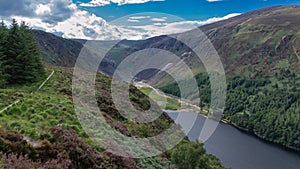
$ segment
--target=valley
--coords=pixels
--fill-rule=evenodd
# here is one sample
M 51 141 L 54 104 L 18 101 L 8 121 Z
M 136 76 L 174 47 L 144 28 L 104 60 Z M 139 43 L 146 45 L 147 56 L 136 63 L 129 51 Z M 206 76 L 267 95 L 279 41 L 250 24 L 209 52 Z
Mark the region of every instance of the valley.
M 89 41 L 82 39 L 69 39 L 39 30 L 32 30 L 24 23 L 18 24 L 14 19 L 8 27 L 3 22 L 0 27 L 0 168 L 25 169 L 55 168 L 59 169 L 112 168 L 189 169 L 223 169 L 227 168 L 238 169 L 269 168 L 274 164 L 278 168 L 299 168 L 300 134 L 300 21 L 300 6 L 274 6 L 252 11 L 224 20 L 203 25 L 196 29 L 172 35 L 163 35 L 142 40 L 94 40 L 98 46 L 86 46 Z M 122 95 L 118 98 L 121 102 L 122 110 L 117 106 L 112 95 L 113 75 L 124 60 L 133 54 L 146 49 L 158 49 L 149 55 L 154 56 L 162 50 L 175 54 L 179 59 L 162 66 L 162 70 L 154 69 L 146 69 L 133 76 L 132 82 L 125 82 L 116 78 L 117 86 L 128 86 L 128 100 Z M 211 74 L 220 72 L 207 72 L 206 67 L 200 60 L 211 56 L 197 56 L 194 48 L 204 39 L 193 39 L 200 29 L 209 40 L 219 55 L 226 74 L 226 101 L 224 109 L 211 109 L 212 97 Z M 172 127 L 177 130 L 169 135 L 169 140 L 152 140 L 148 143 L 164 149 L 169 141 L 182 137 L 176 146 L 155 156 L 142 158 L 124 157 L 113 154 L 106 145 L 121 150 L 138 150 L 150 151 L 150 145 L 139 145 L 128 140 L 132 138 L 138 139 L 153 138 Z M 87 72 L 84 77 L 88 77 L 95 73 L 95 88 L 87 89 L 87 84 L 81 79 L 81 89 L 74 88 L 74 82 L 77 77 L 74 71 L 78 56 L 85 52 L 93 57 L 105 50 L 109 50 L 98 67 L 97 72 L 91 72 L 89 62 L 94 62 L 87 59 L 82 69 Z M 180 74 L 185 71 L 175 66 L 181 63 L 186 64 L 194 76 L 199 97 L 195 92 L 183 97 L 180 86 L 189 89 L 190 84 L 173 78 L 166 70 Z M 204 121 L 222 113 L 221 122 L 210 139 L 203 143 L 198 139 Z M 104 121 L 110 129 L 123 136 L 124 148 L 119 141 L 103 139 L 108 130 L 100 119 L 89 131 L 85 130 L 85 124 L 81 123 L 80 118 L 92 118 L 97 121 L 99 116 L 104 117 Z M 89 100 L 91 95 L 95 94 L 95 100 L 100 112 L 76 109 L 76 91 Z M 148 123 L 128 119 L 122 114 L 130 109 L 129 104 L 136 109 L 133 114 L 140 112 L 159 114 L 157 118 Z M 188 121 L 175 121 L 179 113 L 188 119 L 191 112 L 195 114 L 196 125 L 188 132 L 184 130 Z M 193 44 L 188 46 L 175 37 L 190 37 Z M 146 60 L 140 61 L 146 64 L 163 62 L 164 57 L 159 60 Z M 135 62 L 128 66 L 138 66 L 140 56 L 134 55 Z M 225 94 L 220 90 L 217 95 Z M 108 47 L 116 42 L 113 48 Z M 135 117 L 141 121 L 143 117 Z M 256 161 L 253 166 L 250 161 Z M 96 93 L 87 93 L 92 90 Z M 281 156 L 284 161 L 280 161 Z

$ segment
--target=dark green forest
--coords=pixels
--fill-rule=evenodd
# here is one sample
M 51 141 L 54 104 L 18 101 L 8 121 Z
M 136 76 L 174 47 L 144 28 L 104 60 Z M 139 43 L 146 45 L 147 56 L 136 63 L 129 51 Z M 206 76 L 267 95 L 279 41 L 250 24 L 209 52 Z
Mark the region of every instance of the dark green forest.
M 35 41 L 35 37 L 34 37 L 30 28 L 23 22 L 19 25 L 13 18 L 11 25 L 7 26 L 2 22 L 0 25 L 0 87 L 11 84 L 21 84 L 33 82 L 37 81 L 44 73 L 43 65 L 40 59 L 40 54 L 39 49 Z
M 237 76 L 227 76 L 227 96 L 225 110 L 222 118 L 239 127 L 239 128 L 256 135 L 266 140 L 293 148 L 298 149 L 300 148 L 300 97 L 299 78 L 291 69 L 280 69 L 272 76 L 250 78 Z M 210 83 L 208 73 L 201 73 L 196 76 L 196 78 L 199 88 L 201 102 L 199 106 L 208 108 L 211 99 L 210 90 Z M 171 84 L 160 88 L 164 92 L 177 96 L 180 96 L 180 92 L 176 82 Z

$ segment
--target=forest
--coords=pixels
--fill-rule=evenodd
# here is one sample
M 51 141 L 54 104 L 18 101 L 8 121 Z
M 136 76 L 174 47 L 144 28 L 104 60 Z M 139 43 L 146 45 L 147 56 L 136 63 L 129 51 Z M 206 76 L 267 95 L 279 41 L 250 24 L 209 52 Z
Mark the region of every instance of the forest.
M 256 135 L 266 140 L 286 146 L 295 149 L 300 149 L 300 99 L 299 77 L 290 69 L 283 68 L 276 71 L 273 76 L 258 76 L 253 78 L 237 76 L 227 76 L 227 98 L 223 118 L 239 128 Z M 211 98 L 209 77 L 207 73 L 201 73 L 196 76 L 196 80 L 198 84 L 200 96 L 200 106 L 208 108 Z M 176 82 L 168 85 L 160 88 L 164 92 L 180 97 L 180 92 Z

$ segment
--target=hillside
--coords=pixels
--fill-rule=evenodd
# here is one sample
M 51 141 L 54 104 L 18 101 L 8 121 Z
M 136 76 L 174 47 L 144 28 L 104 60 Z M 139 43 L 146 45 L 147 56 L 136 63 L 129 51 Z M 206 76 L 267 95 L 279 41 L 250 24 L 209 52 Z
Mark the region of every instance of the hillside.
M 300 34 L 299 29 L 300 24 L 296 18 L 300 17 L 300 6 L 277 6 L 258 10 L 247 13 L 231 18 L 227 20 L 221 21 L 200 27 L 200 28 L 209 38 L 218 52 L 227 73 L 231 75 L 241 75 L 251 77 L 262 75 L 269 75 L 275 72 L 278 67 L 287 66 L 296 71 L 300 71 L 298 64 L 298 59 L 300 58 L 299 39 Z M 180 42 L 167 36 L 159 36 L 150 39 L 138 41 L 129 41 L 125 40 L 120 42 L 108 53 L 101 68 L 102 71 L 111 74 L 121 61 L 129 55 L 139 50 L 151 48 L 157 48 L 167 50 L 180 56 L 198 73 L 204 70 L 199 68 L 200 62 L 195 60 L 193 51 L 189 55 L 190 49 Z M 81 40 L 65 39 L 42 31 L 35 30 L 34 32 L 43 57 L 48 64 L 58 66 L 65 66 L 72 67 L 76 60 L 85 41 Z M 102 48 L 106 46 L 106 42 L 104 40 Z
M 175 167 L 181 160 L 173 161 L 172 157 L 174 153 L 184 150 L 183 146 L 187 147 L 191 146 L 196 147 L 200 152 L 195 157 L 203 158 L 207 160 L 206 162 L 200 161 L 196 164 L 222 169 L 220 161 L 211 155 L 206 155 L 202 144 L 189 142 L 184 140 L 172 150 L 155 157 L 140 159 L 125 158 L 109 153 L 103 147 L 96 145 L 83 129 L 77 118 L 73 105 L 71 84 L 73 72 L 72 68 L 52 67 L 47 69 L 44 79 L 53 71 L 53 75 L 39 91 L 38 88 L 42 81 L 30 84 L 10 86 L 0 89 L 0 110 L 19 99 L 19 102 L 0 114 L 0 166 L 5 168 L 10 167 L 29 169 L 36 168 L 42 169 L 47 168 L 63 169 L 72 168 L 148 168 L 150 167 L 166 169 Z M 96 81 L 96 92 L 97 102 L 100 109 L 108 124 L 124 135 L 132 137 L 141 137 L 141 138 L 153 136 L 163 131 L 174 122 L 164 113 L 157 119 L 147 124 L 134 122 L 123 118 L 113 104 L 110 92 L 110 88 L 111 78 L 98 73 Z M 145 110 L 149 109 L 150 103 L 159 110 L 161 109 L 141 92 L 131 85 L 130 94 L 131 101 L 135 107 L 141 110 Z M 99 128 L 96 133 L 106 132 Z M 128 146 L 132 145 L 129 141 Z
M 98 73 L 94 79 L 95 87 L 87 88 L 88 84 L 77 78 L 79 74 L 73 75 L 73 67 L 79 51 L 85 41 L 64 39 L 41 31 L 34 31 L 36 39 L 31 30 L 23 21 L 20 25 L 13 18 L 11 27 L 6 26 L 3 22 L 0 26 L 0 65 L 1 71 L 0 82 L 0 168 L 19 169 L 84 169 L 89 168 L 93 169 L 102 168 L 154 168 L 169 169 L 173 168 L 190 169 L 197 167 L 208 169 L 214 168 L 223 169 L 221 163 L 216 157 L 207 154 L 202 143 L 188 141 L 184 133 L 155 102 L 132 85 L 121 81 L 114 83 L 119 87 L 115 90 L 122 90 L 121 86 L 129 86 L 129 94 L 118 96 L 120 107 L 113 101 L 111 85 L 112 79 L 105 75 Z M 92 109 L 89 103 L 94 93 L 95 105 L 99 111 L 80 109 L 75 105 L 85 103 Z M 124 117 L 123 112 L 141 120 L 143 114 L 144 120 L 149 120 L 155 111 L 157 116 L 148 123 L 132 120 Z M 97 51 L 101 51 L 112 42 L 99 41 L 102 47 L 89 48 L 88 54 L 93 54 Z M 114 47 L 117 50 L 134 44 L 136 41 L 122 41 Z M 71 83 L 75 78 L 81 87 L 74 88 Z M 184 163 L 188 161 L 180 155 L 193 157 L 187 160 L 191 161 L 188 166 Z M 41 63 L 40 52 L 43 56 L 46 66 Z M 90 66 L 90 62 L 85 60 L 82 66 Z M 88 71 L 84 75 L 85 79 L 92 73 Z M 87 92 L 89 89 L 95 89 L 95 92 Z M 77 102 L 79 95 L 84 98 Z M 135 108 L 129 109 L 130 104 Z M 84 70 L 81 66 L 80 73 Z M 112 61 L 106 58 L 107 62 Z
M 209 38 L 218 52 L 224 66 L 227 77 L 228 86 L 226 107 L 224 117 L 227 121 L 246 131 L 257 135 L 266 140 L 290 147 L 296 149 L 300 148 L 299 118 L 300 88 L 300 67 L 299 63 L 300 55 L 300 23 L 297 18 L 300 18 L 300 6 L 275 6 L 254 11 L 247 13 L 222 21 L 199 27 Z M 110 76 L 121 61 L 131 54 L 142 49 L 155 48 L 167 50 L 178 55 L 183 60 L 187 63 L 196 75 L 201 95 L 201 101 L 200 105 L 208 108 L 210 100 L 210 88 L 209 79 L 202 64 L 191 50 L 182 43 L 167 36 L 161 36 L 139 41 L 125 45 L 118 45 L 108 53 L 105 59 L 105 64 L 102 64 L 101 70 Z M 149 70 L 138 77 L 141 79 L 151 79 L 152 85 L 158 87 L 171 94 L 178 95 L 178 89 L 171 79 L 164 74 L 158 78 L 152 78 L 158 72 L 154 70 Z M 70 50 L 70 46 L 66 46 L 66 49 Z M 78 42 L 72 40 L 73 43 Z M 57 48 L 58 51 L 62 49 Z
M 57 36 L 53 34 L 38 30 L 34 30 L 33 32 L 35 36 L 37 44 L 38 44 L 41 54 L 42 57 L 48 65 L 59 66 L 71 67 L 75 64 L 77 56 L 79 55 L 80 51 L 83 46 L 84 41 L 78 41 L 69 39 L 65 39 Z
M 300 24 L 296 18 L 300 17 L 300 6 L 278 6 L 258 10 L 247 13 L 222 21 L 199 27 L 206 34 L 213 44 L 219 55 L 225 68 L 226 73 L 232 75 L 240 75 L 249 77 L 253 77 L 261 75 L 270 75 L 276 72 L 277 67 L 287 66 L 296 71 L 299 71 L 298 59 L 300 55 L 299 43 L 299 38 L 300 34 L 299 29 Z M 114 69 L 122 59 L 135 52 L 144 49 L 155 48 L 167 50 L 180 56 L 193 69 L 196 74 L 204 71 L 203 67 L 201 63 L 195 59 L 195 54 L 186 46 L 180 42 L 167 36 L 160 36 L 140 41 L 133 45 L 123 49 L 121 49 L 117 52 L 108 53 L 107 58 L 118 56 L 118 60 L 114 62 Z M 105 70 L 106 66 L 101 68 Z M 147 75 L 143 78 L 149 78 Z M 110 67 L 106 69 L 112 69 Z
M 299 57 L 300 51 L 299 46 L 300 40 L 299 38 L 300 34 L 299 30 L 300 24 L 297 18 L 300 18 L 300 6 L 278 6 L 255 11 L 221 22 L 205 26 L 201 28 L 207 35 L 214 45 L 218 52 L 225 66 L 226 73 L 240 75 L 249 77 L 251 76 L 268 75 L 275 73 L 276 69 L 283 67 L 288 67 L 296 71 L 299 71 Z
M 57 36 L 56 35 L 39 30 L 33 30 L 35 37 L 41 53 L 41 55 L 47 65 L 54 66 L 73 67 L 80 52 L 87 40 L 75 39 L 67 39 Z M 112 73 L 116 66 L 115 62 L 119 55 L 120 51 L 124 52 L 123 49 L 126 49 L 133 45 L 137 43 L 137 41 L 121 40 L 110 52 L 111 57 L 108 57 L 103 60 L 102 65 L 105 65 L 105 69 L 101 69 L 107 74 L 112 74 Z M 106 48 L 109 44 L 115 41 L 99 41 L 101 44 L 100 48 Z
M 263 9 L 244 14 L 228 20 L 201 27 L 211 40 L 218 52 L 224 65 L 227 75 L 227 96 L 225 110 L 223 117 L 225 120 L 243 130 L 256 135 L 266 140 L 298 150 L 300 149 L 300 135 L 299 130 L 300 112 L 299 108 L 300 94 L 299 49 L 300 36 L 299 31 L 300 25 L 297 21 L 300 15 L 300 6 L 292 6 L 284 7 L 282 6 Z M 196 66 L 194 69 L 197 74 L 196 78 L 199 88 L 201 101 L 200 105 L 204 106 L 208 109 L 210 101 L 210 83 L 208 75 Z M 164 92 L 178 96 L 179 90 L 175 82 L 169 85 L 159 82 L 158 85 Z M 190 56 L 186 61 L 196 63 L 194 56 Z M 163 79 L 164 83 L 169 80 Z

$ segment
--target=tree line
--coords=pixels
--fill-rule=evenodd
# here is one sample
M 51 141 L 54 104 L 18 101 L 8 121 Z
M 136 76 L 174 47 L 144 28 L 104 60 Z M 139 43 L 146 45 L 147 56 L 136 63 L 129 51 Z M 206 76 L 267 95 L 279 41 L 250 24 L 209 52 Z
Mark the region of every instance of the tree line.
M 10 26 L 6 26 L 3 21 L 0 24 L 0 89 L 8 85 L 29 83 L 37 81 L 44 73 L 44 69 L 40 57 L 40 52 L 31 29 L 29 27 L 25 22 L 18 24 L 16 20 L 13 19 Z
M 253 133 L 268 141 L 299 149 L 300 145 L 300 89 L 299 85 L 300 79 L 291 69 L 279 69 L 274 74 L 274 76 L 269 76 L 250 78 L 238 76 L 227 76 L 227 98 L 223 118 L 243 129 L 251 133 Z M 208 74 L 206 73 L 202 73 L 195 76 L 199 88 L 200 106 L 206 105 L 208 108 L 211 101 L 211 87 Z M 172 83 L 160 88 L 164 92 L 180 97 L 180 91 L 177 83 Z

